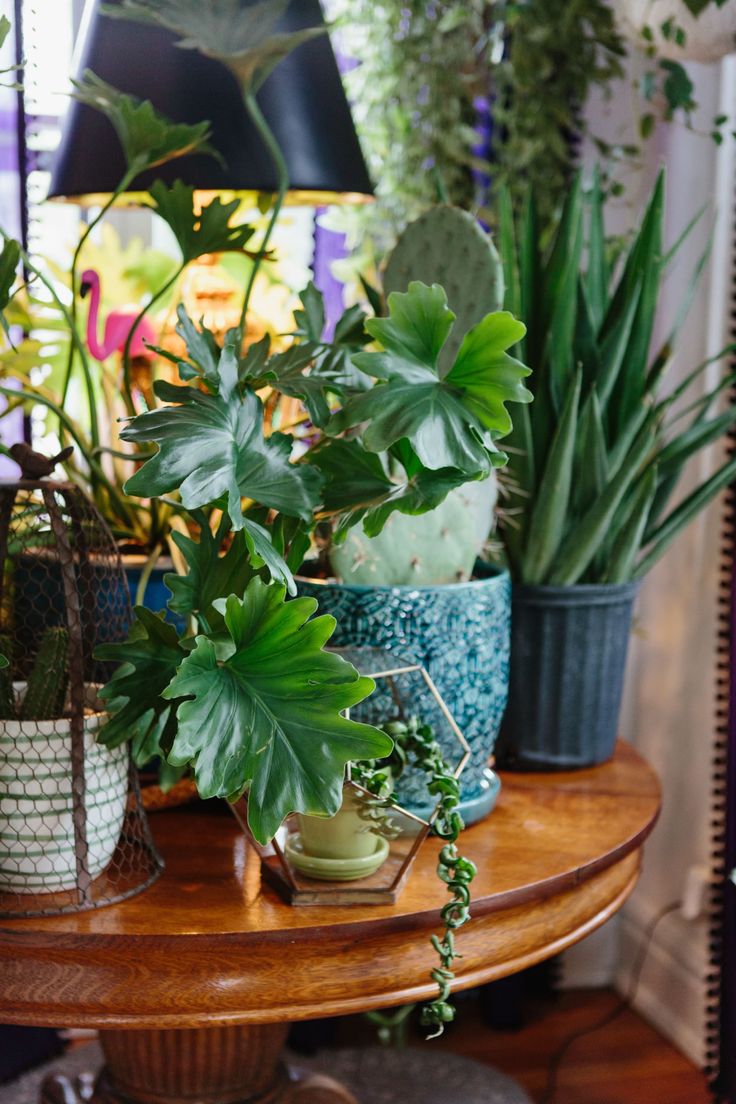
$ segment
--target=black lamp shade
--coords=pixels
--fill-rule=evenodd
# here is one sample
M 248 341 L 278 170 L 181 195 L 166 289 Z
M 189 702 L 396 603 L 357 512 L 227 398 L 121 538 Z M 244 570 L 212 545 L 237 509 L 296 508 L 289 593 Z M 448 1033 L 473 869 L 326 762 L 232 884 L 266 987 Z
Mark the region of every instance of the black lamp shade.
M 176 47 L 176 36 L 160 27 L 107 18 L 98 11 L 100 0 L 87 0 L 93 6 L 81 52 L 80 74 L 87 68 L 118 89 L 148 100 L 172 121 L 194 123 L 209 119 L 212 129 L 211 143 L 221 152 L 225 166 L 208 156 L 198 155 L 182 158 L 142 175 L 131 185 L 131 192 L 144 191 L 157 178 L 169 183 L 179 179 L 203 191 L 276 191 L 275 170 L 265 146 L 246 113 L 238 82 L 224 65 L 193 50 Z M 327 33 L 300 46 L 277 66 L 258 94 L 259 103 L 286 157 L 291 189 L 318 203 L 326 193 L 351 193 L 356 200 L 373 192 Z M 124 161 L 116 134 L 105 116 L 72 100 L 53 172 L 49 197 L 81 198 L 113 192 L 124 173 Z M 297 30 L 323 21 L 319 0 L 293 0 L 277 31 Z

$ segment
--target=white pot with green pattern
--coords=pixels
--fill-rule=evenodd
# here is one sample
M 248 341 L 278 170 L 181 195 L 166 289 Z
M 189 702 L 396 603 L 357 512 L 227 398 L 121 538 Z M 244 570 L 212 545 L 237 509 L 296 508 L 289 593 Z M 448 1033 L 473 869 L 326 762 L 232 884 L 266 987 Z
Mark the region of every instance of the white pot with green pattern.
M 52 720 L 0 720 L 0 890 L 23 894 L 56 892 L 74 888 L 77 882 L 72 803 L 71 734 L 69 719 Z M 84 756 L 86 827 L 88 850 L 87 866 L 91 878 L 98 877 L 109 863 L 119 840 L 126 808 L 128 784 L 128 748 L 124 746 L 111 750 L 96 743 L 96 735 L 106 716 L 104 712 L 90 711 L 84 719 Z

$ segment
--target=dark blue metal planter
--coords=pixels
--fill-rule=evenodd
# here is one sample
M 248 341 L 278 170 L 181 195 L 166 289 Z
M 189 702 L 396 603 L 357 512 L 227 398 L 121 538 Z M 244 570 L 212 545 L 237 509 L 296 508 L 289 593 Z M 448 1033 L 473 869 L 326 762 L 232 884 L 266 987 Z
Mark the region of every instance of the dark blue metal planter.
M 512 631 L 509 699 L 496 751 L 498 764 L 511 770 L 562 770 L 580 768 L 605 762 L 614 754 L 633 608 L 639 582 L 619 584 L 562 587 L 513 585 L 512 598 Z
M 509 575 L 484 566 L 477 573 L 484 576 L 465 583 L 421 587 L 399 586 L 363 586 L 305 579 L 298 579 L 299 594 L 317 598 L 321 612 L 332 614 L 338 623 L 330 644 L 339 647 L 371 646 L 383 648 L 398 658 L 423 664 L 472 748 L 472 757 L 463 774 L 461 812 L 466 823 L 473 823 L 489 813 L 498 793 L 498 781 L 488 767 L 507 699 L 510 638 L 511 589 Z M 422 701 L 416 702 L 416 713 L 421 716 Z

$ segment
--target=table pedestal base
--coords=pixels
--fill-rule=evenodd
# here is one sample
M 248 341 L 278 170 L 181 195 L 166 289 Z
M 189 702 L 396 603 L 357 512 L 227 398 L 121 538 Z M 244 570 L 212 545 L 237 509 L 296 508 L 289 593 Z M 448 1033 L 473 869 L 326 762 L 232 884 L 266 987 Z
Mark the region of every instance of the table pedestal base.
M 128 1030 L 100 1032 L 100 1042 L 105 1058 L 105 1066 L 96 1081 L 83 1076 L 72 1081 L 63 1075 L 52 1075 L 45 1080 L 41 1094 L 42 1104 L 208 1104 L 357 1104 L 354 1096 L 337 1082 L 322 1074 L 283 1066 L 281 1054 L 287 1031 L 285 1024 L 259 1026 L 169 1030 Z
M 517 1083 L 498 1071 L 425 1042 L 400 1050 L 372 1046 L 352 1049 L 322 1051 L 313 1058 L 295 1060 L 294 1065 L 312 1068 L 297 1070 L 284 1063 L 279 1054 L 286 1032 L 285 1026 L 167 1031 L 130 1030 L 100 1032 L 103 1055 L 97 1043 L 70 1052 L 50 1067 L 59 1071 L 43 1079 L 43 1072 L 27 1074 L 16 1083 L 0 1088 L 0 1104 L 37 1104 L 40 1087 L 42 1104 L 357 1104 L 531 1104 L 529 1097 Z

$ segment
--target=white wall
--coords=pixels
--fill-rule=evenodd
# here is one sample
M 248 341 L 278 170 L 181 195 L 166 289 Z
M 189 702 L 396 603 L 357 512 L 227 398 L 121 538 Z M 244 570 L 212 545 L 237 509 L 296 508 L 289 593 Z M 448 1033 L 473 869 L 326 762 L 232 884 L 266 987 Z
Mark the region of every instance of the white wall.
M 647 846 L 641 883 L 618 919 L 568 955 L 564 975 L 567 984 L 600 984 L 605 975 L 624 991 L 652 919 L 671 902 L 681 899 L 690 868 L 706 868 L 709 862 L 710 776 L 715 724 L 715 674 L 718 558 L 722 506 L 716 504 L 687 530 L 645 580 L 638 602 L 621 727 L 622 735 L 638 747 L 657 770 L 663 786 L 663 814 Z M 674 381 L 726 343 L 732 235 L 730 223 L 734 198 L 733 150 L 729 141 L 719 149 L 709 137 L 672 124 L 658 129 L 639 173 L 631 174 L 628 204 L 621 204 L 614 217 L 622 225 L 635 214 L 662 160 L 667 167 L 667 233 L 672 241 L 704 202 L 714 203 L 717 179 L 725 199 L 716 219 L 714 252 L 688 322 L 681 335 L 669 378 Z M 688 922 L 677 912 L 661 920 L 652 937 L 635 1000 L 638 1009 L 698 1063 L 703 1062 L 707 930 L 705 917 Z M 694 126 L 708 131 L 722 98 L 734 106 L 732 61 L 720 66 L 689 65 L 700 107 Z M 711 212 L 698 228 L 668 280 L 660 303 L 659 336 L 663 338 L 716 216 Z M 630 123 L 630 97 L 624 93 L 610 104 L 590 105 L 595 125 L 613 134 Z M 689 484 L 715 467 L 720 458 L 714 449 L 690 472 Z

